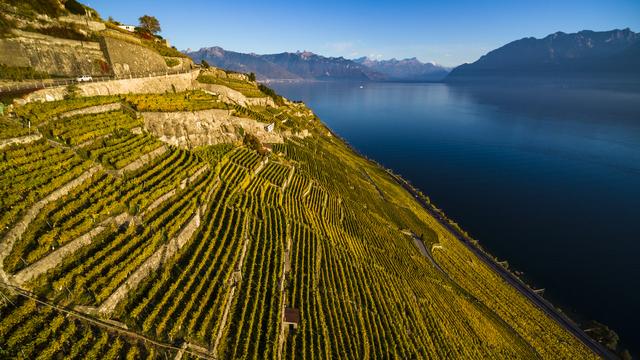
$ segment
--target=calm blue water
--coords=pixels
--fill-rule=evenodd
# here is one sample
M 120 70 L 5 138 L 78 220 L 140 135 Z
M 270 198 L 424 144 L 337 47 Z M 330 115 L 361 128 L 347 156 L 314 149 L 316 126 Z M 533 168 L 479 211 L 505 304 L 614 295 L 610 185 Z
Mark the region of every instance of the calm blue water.
M 511 88 L 430 84 L 365 83 L 361 90 L 360 83 L 322 83 L 270 84 L 288 98 L 305 101 L 323 121 L 361 152 L 401 174 L 424 192 L 494 255 L 509 262 L 512 268 L 524 272 L 527 279 L 536 286 L 546 288 L 546 296 L 570 313 L 607 324 L 619 333 L 624 344 L 637 354 L 640 341 L 640 267 L 640 91 L 605 88 L 595 89 L 548 86 Z

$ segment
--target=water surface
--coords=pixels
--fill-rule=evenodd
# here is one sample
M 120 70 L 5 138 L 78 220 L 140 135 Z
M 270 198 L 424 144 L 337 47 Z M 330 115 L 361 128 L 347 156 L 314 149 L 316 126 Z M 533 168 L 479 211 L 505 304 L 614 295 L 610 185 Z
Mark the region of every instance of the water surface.
M 640 340 L 640 248 L 640 91 L 631 87 L 604 86 L 587 88 L 555 84 L 517 87 L 428 84 L 320 82 L 270 85 L 288 98 L 305 101 L 320 118 L 358 150 L 409 179 L 494 255 L 509 262 L 512 268 L 523 271 L 528 281 L 547 290 L 545 296 L 571 314 L 605 323 L 618 332 L 625 345 L 637 353 Z

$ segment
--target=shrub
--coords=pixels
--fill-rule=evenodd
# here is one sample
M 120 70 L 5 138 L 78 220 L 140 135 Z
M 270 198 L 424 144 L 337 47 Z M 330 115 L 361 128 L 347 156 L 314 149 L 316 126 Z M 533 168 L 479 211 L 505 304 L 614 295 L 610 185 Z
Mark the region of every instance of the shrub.
M 258 86 L 259 90 L 268 96 L 271 97 L 278 106 L 282 106 L 284 105 L 284 101 L 282 97 L 283 96 L 278 95 L 275 91 L 265 85 L 261 84 L 258 84 Z
M 0 14 L 0 36 L 4 36 L 10 33 L 12 29 L 16 27 L 16 26 L 15 22 L 8 18 L 7 18 L 2 14 Z
M 4 0 L 8 3 L 18 8 L 19 11 L 32 13 L 33 14 L 43 14 L 48 15 L 52 17 L 58 17 L 62 12 L 58 4 L 59 4 L 57 0 L 32 0 L 28 1 L 22 0 Z
M 261 142 L 255 135 L 248 133 L 247 132 L 244 136 L 243 143 L 250 148 L 257 151 L 261 150 L 263 147 Z
M 74 14 L 81 15 L 85 15 L 85 10 L 84 6 L 77 1 L 75 0 L 67 0 L 64 6 L 70 12 Z
M 179 65 L 181 62 L 179 60 L 172 58 L 165 58 L 166 65 L 169 67 L 173 67 Z
M 89 36 L 84 33 L 80 31 L 74 26 L 70 25 L 64 26 L 53 25 L 55 26 L 51 26 L 43 28 L 39 28 L 31 26 L 26 27 L 25 30 L 28 31 L 41 33 L 49 36 L 67 39 L 82 41 L 92 41 L 96 40 L 94 36 Z
M 27 79 L 42 79 L 47 78 L 50 76 L 46 73 L 34 70 L 32 67 L 16 67 L 0 64 L 0 79 L 7 79 L 15 81 L 21 81 Z
M 66 94 L 64 97 L 65 100 L 70 100 L 78 98 L 79 92 L 79 88 L 77 84 L 71 84 L 66 87 Z

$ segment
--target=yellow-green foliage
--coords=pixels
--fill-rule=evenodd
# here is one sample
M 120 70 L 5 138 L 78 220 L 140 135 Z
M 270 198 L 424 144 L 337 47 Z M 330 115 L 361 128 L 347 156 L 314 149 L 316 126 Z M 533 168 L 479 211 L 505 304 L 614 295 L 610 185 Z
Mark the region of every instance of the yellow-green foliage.
M 237 79 L 226 77 L 228 78 L 224 78 L 213 75 L 207 74 L 202 74 L 198 76 L 197 81 L 208 84 L 213 84 L 226 86 L 241 93 L 247 97 L 266 97 L 266 95 L 253 83 Z
M 218 163 L 223 157 L 223 156 L 234 148 L 234 144 L 228 144 L 225 143 L 221 144 L 197 147 L 192 151 L 205 160 L 213 164 Z
M 178 111 L 195 111 L 209 109 L 226 109 L 227 105 L 219 100 L 216 96 L 210 95 L 200 90 L 165 94 L 133 94 L 124 96 L 125 101 L 129 102 L 137 111 L 159 111 L 163 112 Z
M 72 358 L 121 359 L 125 354 L 129 359 L 129 354 L 137 354 L 137 358 L 153 357 L 153 353 L 162 353 L 162 358 L 174 358 L 177 351 L 164 348 L 158 348 L 151 344 L 128 337 L 98 326 L 85 320 L 66 315 L 52 308 L 38 304 L 33 300 L 15 297 L 0 304 L 0 312 L 3 316 L 0 320 L 0 357 L 7 358 L 40 359 Z
M 58 115 L 65 112 L 86 107 L 111 103 L 117 102 L 121 99 L 116 96 L 97 96 L 95 97 L 84 97 L 71 100 L 65 100 L 39 103 L 41 102 L 33 102 L 19 107 L 15 109 L 16 114 L 26 120 L 30 120 L 33 127 L 34 126 L 42 122 L 54 118 Z
M 29 134 L 29 128 L 23 124 L 15 120 L 11 119 L 4 116 L 0 116 L 0 139 L 16 137 L 27 135 Z
M 130 330 L 165 344 L 189 343 L 206 348 L 220 359 L 250 358 L 321 359 L 400 358 L 486 359 L 505 358 L 532 359 L 596 359 L 587 348 L 497 276 L 421 207 L 385 170 L 359 156 L 335 137 L 301 103 L 277 107 L 247 109 L 253 116 L 287 121 L 284 125 L 311 132 L 305 139 L 293 137 L 273 146 L 273 152 L 266 157 L 246 146 L 221 145 L 188 151 L 171 148 L 133 172 L 116 171 L 160 144 L 146 135 L 135 135 L 127 130 L 142 123 L 120 111 L 48 121 L 41 129 L 48 138 L 79 147 L 41 141 L 1 150 L 0 183 L 2 191 L 2 229 L 10 229 L 31 205 L 99 161 L 105 168 L 60 198 L 44 205 L 4 259 L 4 269 L 12 274 L 34 264 L 119 213 L 136 215 L 130 226 L 103 225 L 89 244 L 59 260 L 55 267 L 24 285 L 51 302 L 98 307 L 143 265 L 161 257 L 163 262 L 120 301 L 111 318 L 125 323 Z M 28 300 L 0 304 L 0 348 L 7 357 L 114 357 L 153 356 L 159 349 L 85 325 L 52 309 L 39 309 Z M 200 93 L 126 96 L 125 100 L 139 109 L 170 110 L 198 109 L 201 103 L 218 103 Z M 284 307 L 299 309 L 300 321 L 296 332 L 281 331 Z M 175 253 L 169 251 L 188 224 L 200 225 Z M 437 268 L 417 247 L 411 234 L 418 235 L 437 263 Z M 56 114 L 59 108 L 74 107 L 72 102 L 47 109 L 46 114 Z
M 47 73 L 42 72 L 34 70 L 32 67 L 19 67 L 9 66 L 4 64 L 0 64 L 0 79 L 6 79 L 16 81 L 20 81 L 30 79 L 43 79 L 49 77 Z
M 111 112 L 83 115 L 77 115 L 48 122 L 41 130 L 48 136 L 56 140 L 61 141 L 69 145 L 79 145 L 92 140 L 103 137 L 123 129 L 129 129 L 141 126 L 141 121 L 134 119 L 126 113 L 122 111 L 112 111 Z
M 180 63 L 181 62 L 177 59 L 168 57 L 165 57 L 165 61 L 167 66 L 169 67 L 173 67 L 179 65 Z

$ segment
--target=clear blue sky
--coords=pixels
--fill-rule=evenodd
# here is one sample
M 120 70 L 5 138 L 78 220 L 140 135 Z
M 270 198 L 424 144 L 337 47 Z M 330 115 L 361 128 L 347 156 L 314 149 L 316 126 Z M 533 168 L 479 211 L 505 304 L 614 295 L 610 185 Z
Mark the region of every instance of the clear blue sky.
M 329 0 L 312 2 L 304 0 L 243 1 L 167 0 L 84 0 L 85 3 L 97 9 L 105 19 L 109 16 L 128 24 L 137 24 L 137 18 L 144 14 L 155 15 L 160 21 L 163 35 L 180 50 L 214 46 L 241 52 L 274 53 L 286 51 L 307 50 L 327 56 L 401 58 L 414 56 L 423 61 L 432 61 L 449 66 L 473 61 L 488 51 L 514 40 L 529 36 L 542 37 L 557 31 L 574 32 L 585 29 L 600 31 L 629 27 L 635 31 L 640 31 L 640 0 L 501 0 L 429 1 L 423 0 L 367 1 Z

